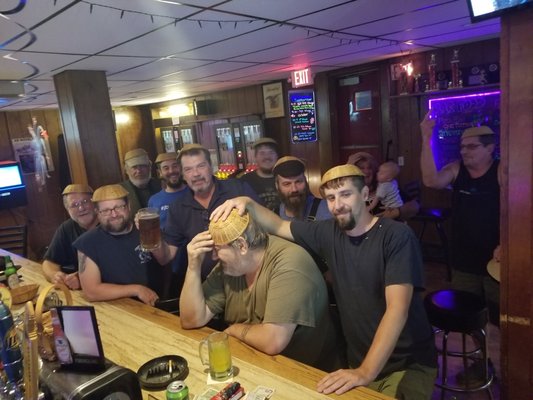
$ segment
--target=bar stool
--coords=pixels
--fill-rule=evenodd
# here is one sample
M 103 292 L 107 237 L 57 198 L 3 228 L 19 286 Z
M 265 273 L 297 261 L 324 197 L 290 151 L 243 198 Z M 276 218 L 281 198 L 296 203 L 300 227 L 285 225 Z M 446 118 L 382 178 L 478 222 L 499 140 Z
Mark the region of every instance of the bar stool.
M 485 328 L 488 322 L 488 311 L 482 299 L 474 294 L 457 290 L 440 290 L 428 294 L 425 298 L 424 303 L 430 323 L 437 328 L 436 333 L 442 334 L 441 348 L 437 348 L 441 361 L 440 381 L 434 384 L 441 389 L 441 399 L 443 399 L 445 391 L 469 393 L 483 390 L 487 390 L 490 399 L 493 399 L 490 387 L 494 377 L 488 366 L 488 347 Z M 465 380 L 464 386 L 448 382 L 448 357 L 458 357 L 462 358 Z M 481 361 L 483 368 L 482 382 L 471 383 L 467 372 L 468 360 Z M 448 335 L 453 332 L 461 334 L 462 342 L 462 351 L 453 351 L 448 349 Z M 476 347 L 467 351 L 466 340 L 467 336 L 473 337 Z

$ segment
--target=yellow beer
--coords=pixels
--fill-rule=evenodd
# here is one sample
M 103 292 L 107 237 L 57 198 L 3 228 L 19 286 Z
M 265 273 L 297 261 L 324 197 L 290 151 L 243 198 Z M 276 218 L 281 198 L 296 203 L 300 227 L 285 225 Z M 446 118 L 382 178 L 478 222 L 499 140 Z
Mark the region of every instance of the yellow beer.
M 204 365 L 208 365 L 211 378 L 217 380 L 224 380 L 231 376 L 233 372 L 231 357 L 229 346 L 228 335 L 223 332 L 215 332 L 210 335 L 200 343 L 200 357 Z

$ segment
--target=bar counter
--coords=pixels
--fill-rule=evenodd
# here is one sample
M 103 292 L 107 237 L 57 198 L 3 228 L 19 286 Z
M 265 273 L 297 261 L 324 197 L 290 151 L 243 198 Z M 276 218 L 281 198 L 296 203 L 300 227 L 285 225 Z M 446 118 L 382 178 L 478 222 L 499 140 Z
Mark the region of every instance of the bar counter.
M 123 299 L 106 302 L 98 302 L 90 303 L 83 298 L 80 291 L 71 291 L 75 305 L 91 305 L 95 307 L 101 337 L 106 358 L 117 364 L 128 368 L 136 372 L 141 365 L 153 358 L 168 355 L 180 355 L 188 361 L 189 373 L 185 380 L 190 392 L 190 400 L 207 388 L 206 367 L 201 364 L 198 353 L 199 342 L 214 330 L 207 328 L 187 330 L 182 329 L 178 317 L 132 299 Z M 247 393 L 260 385 L 275 389 L 272 400 L 319 399 L 339 399 L 374 400 L 391 398 L 366 388 L 359 387 L 341 395 L 324 395 L 316 392 L 316 383 L 326 373 L 283 356 L 270 356 L 256 350 L 230 336 L 230 344 L 234 366 L 236 373 L 234 380 L 240 382 Z M 41 272 L 40 264 L 0 249 L 0 255 L 10 255 L 15 263 L 22 266 L 18 273 L 22 276 L 22 284 L 36 283 L 43 287 L 48 284 Z M 161 391 L 143 391 L 143 400 L 165 399 L 165 390 Z M 221 389 L 225 384 L 216 384 L 214 388 Z

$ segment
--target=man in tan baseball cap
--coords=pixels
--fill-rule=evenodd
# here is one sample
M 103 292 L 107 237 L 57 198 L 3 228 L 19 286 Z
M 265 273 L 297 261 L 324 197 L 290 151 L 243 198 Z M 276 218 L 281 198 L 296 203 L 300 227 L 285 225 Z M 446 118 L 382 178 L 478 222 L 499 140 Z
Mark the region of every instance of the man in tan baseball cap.
M 132 215 L 135 215 L 137 211 L 141 208 L 147 207 L 148 201 L 150 197 L 161 190 L 161 183 L 156 179 L 152 178 L 151 171 L 152 164 L 147 153 L 144 149 L 139 148 L 128 151 L 125 155 L 124 160 L 124 170 L 128 178 L 120 184 L 128 191 L 130 208 Z
M 147 304 L 154 305 L 159 296 L 157 292 L 161 291 L 163 268 L 157 264 L 149 252 L 143 251 L 140 245 L 140 239 L 139 232 L 133 222 L 128 201 L 128 192 L 119 184 L 101 186 L 93 194 L 92 199 L 98 214 L 99 226 L 80 237 L 74 243 L 74 247 L 78 250 L 79 266 L 79 277 L 84 297 L 90 301 L 104 301 L 127 297 L 135 297 Z
M 437 120 L 426 115 L 420 125 L 422 136 L 421 167 L 423 183 L 430 188 L 439 189 L 448 189 L 451 185 L 452 191 L 451 236 L 450 247 L 452 274 L 452 286 L 456 289 L 471 292 L 484 299 L 488 307 L 490 321 L 495 325 L 499 325 L 499 284 L 489 276 L 486 265 L 494 257 L 499 258 L 500 246 L 500 162 L 496 156 L 497 144 L 497 135 L 489 126 L 475 126 L 465 129 L 460 138 L 459 149 L 460 158 L 445 165 L 439 169 L 436 165 L 431 142 L 433 131 Z M 468 370 L 471 376 L 481 376 L 482 366 L 479 362 L 474 368 Z
M 96 212 L 93 203 L 90 201 L 93 190 L 88 184 L 70 184 L 62 191 L 63 204 L 70 218 L 65 221 L 58 227 L 48 248 L 45 254 L 42 266 L 44 275 L 47 280 L 53 283 L 62 283 L 71 289 L 79 289 L 80 285 L 78 275 L 78 261 L 76 249 L 71 244 L 82 234 L 96 226 L 98 222 Z
M 322 177 L 320 191 L 334 219 L 319 221 L 286 221 L 250 199 L 243 197 L 230 200 L 215 210 L 211 217 L 213 221 L 226 218 L 234 207 L 243 213 L 246 209 L 267 232 L 295 242 L 325 260 L 330 269 L 334 292 L 346 343 L 349 368 L 340 369 L 323 377 L 317 384 L 318 391 L 325 394 L 335 393 L 341 394 L 357 386 L 367 386 L 395 398 L 431 398 L 437 370 L 436 351 L 431 328 L 419 292 L 423 290 L 423 263 L 418 241 L 411 228 L 404 224 L 391 219 L 371 215 L 367 209 L 368 188 L 365 184 L 363 171 L 353 165 L 339 165 L 328 170 Z

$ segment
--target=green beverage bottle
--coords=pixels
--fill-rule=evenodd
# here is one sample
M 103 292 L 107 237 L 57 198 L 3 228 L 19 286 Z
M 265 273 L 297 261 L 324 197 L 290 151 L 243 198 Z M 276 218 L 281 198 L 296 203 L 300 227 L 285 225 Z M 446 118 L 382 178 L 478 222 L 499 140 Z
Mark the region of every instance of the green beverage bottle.
M 15 265 L 12 261 L 10 256 L 6 256 L 5 259 L 5 275 L 7 283 L 7 284 L 11 289 L 19 286 L 20 282 Z

